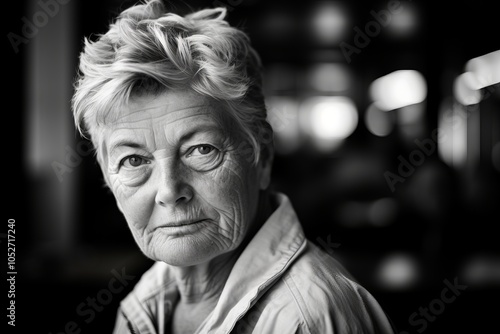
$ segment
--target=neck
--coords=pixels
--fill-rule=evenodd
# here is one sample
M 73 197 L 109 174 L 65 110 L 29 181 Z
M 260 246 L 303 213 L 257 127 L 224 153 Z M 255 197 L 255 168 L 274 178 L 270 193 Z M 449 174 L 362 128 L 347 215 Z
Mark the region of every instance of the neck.
M 232 268 L 237 259 L 237 254 L 233 251 L 219 256 L 206 263 L 187 267 L 176 267 L 176 280 L 180 295 L 180 301 L 184 304 L 205 304 L 216 303 L 223 289 Z
M 176 280 L 180 295 L 180 300 L 182 304 L 211 305 L 216 304 L 234 265 L 242 252 L 250 241 L 267 219 L 275 208 L 266 192 L 260 195 L 257 213 L 253 223 L 250 227 L 244 240 L 236 249 L 218 256 L 208 262 L 188 267 L 176 267 Z

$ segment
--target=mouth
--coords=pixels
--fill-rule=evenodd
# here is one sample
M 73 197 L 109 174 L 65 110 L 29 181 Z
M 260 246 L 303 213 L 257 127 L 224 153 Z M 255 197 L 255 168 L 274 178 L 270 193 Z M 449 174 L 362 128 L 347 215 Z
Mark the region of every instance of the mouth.
M 187 220 L 175 222 L 173 222 L 157 227 L 160 228 L 165 228 L 180 227 L 193 225 L 204 222 L 208 221 L 208 219 L 200 219 L 196 220 Z

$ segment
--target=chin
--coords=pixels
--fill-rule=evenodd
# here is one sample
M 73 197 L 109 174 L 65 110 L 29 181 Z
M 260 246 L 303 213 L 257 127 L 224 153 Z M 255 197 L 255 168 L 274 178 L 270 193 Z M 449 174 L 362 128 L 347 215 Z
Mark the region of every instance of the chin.
M 189 238 L 176 238 L 152 247 L 146 252 L 144 252 L 146 256 L 155 261 L 161 261 L 173 266 L 181 267 L 185 267 L 197 265 L 208 262 L 219 255 L 224 253 L 229 250 L 222 250 L 217 247 L 217 243 L 211 242 L 208 243 L 200 242 L 200 240 L 189 240 Z

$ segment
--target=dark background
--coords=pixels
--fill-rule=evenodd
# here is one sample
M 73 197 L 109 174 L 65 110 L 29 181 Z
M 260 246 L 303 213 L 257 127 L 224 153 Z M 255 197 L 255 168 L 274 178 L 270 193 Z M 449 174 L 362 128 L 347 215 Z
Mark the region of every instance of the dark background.
M 274 167 L 274 188 L 284 192 L 291 198 L 310 240 L 332 252 L 377 299 L 400 331 L 434 333 L 463 331 L 498 332 L 500 265 L 498 234 L 500 174 L 499 158 L 500 126 L 500 95 L 498 84 L 483 88 L 485 99 L 465 109 L 468 113 L 465 129 L 451 148 L 464 138 L 468 149 L 465 160 L 450 160 L 436 150 L 425 156 L 421 164 L 392 191 L 385 178 L 387 171 L 397 174 L 401 156 L 406 160 L 419 148 L 414 141 L 432 138 L 433 130 L 440 128 L 440 110 L 456 98 L 453 89 L 454 80 L 464 71 L 468 60 L 500 49 L 498 18 L 491 1 L 400 2 L 409 28 L 394 23 L 381 28 L 348 62 L 341 49 L 342 42 L 355 46 L 356 27 L 364 31 L 367 23 L 375 20 L 371 11 L 387 10 L 389 1 L 304 1 L 220 0 L 228 6 L 228 21 L 247 31 L 264 64 L 266 95 L 291 101 L 288 107 L 278 103 L 269 107 L 289 119 L 292 138 L 277 136 L 278 149 Z M 6 150 L 4 226 L 9 218 L 16 218 L 16 331 L 23 332 L 50 333 L 71 332 L 71 325 L 85 333 L 111 333 L 118 304 L 151 263 L 139 251 L 109 191 L 103 187 L 101 173 L 92 155 L 86 153 L 87 144 L 74 129 L 69 102 L 83 37 L 105 32 L 112 18 L 135 1 L 84 1 L 72 0 L 55 8 L 41 27 L 15 49 L 11 41 L 12 33 L 23 36 L 23 17 L 30 21 L 43 9 L 38 1 L 9 2 L 5 11 L 4 66 L 8 75 L 4 88 L 4 99 L 3 146 Z M 409 124 L 398 121 L 412 108 L 389 111 L 394 123 L 391 131 L 383 136 L 374 135 L 364 115 L 371 104 L 369 90 L 373 80 L 397 70 L 416 70 L 426 79 L 426 100 L 416 105 L 422 116 Z M 352 100 L 358 113 L 356 128 L 339 146 L 328 151 L 319 150 L 309 135 L 292 128 L 303 120 L 292 111 L 311 96 L 346 96 Z M 333 8 L 332 18 L 344 32 L 321 42 L 312 24 L 316 16 Z M 310 74 L 323 63 L 345 75 L 345 82 L 333 78 L 332 89 L 317 89 Z M 114 269 L 135 278 L 118 293 L 106 294 Z M 171 9 L 180 14 L 218 4 L 212 1 L 174 1 Z M 439 303 L 446 281 L 468 286 L 452 303 Z M 112 296 L 94 315 L 77 313 L 78 305 L 97 297 Z M 430 306 L 438 313 L 425 326 L 409 322 L 412 314 Z M 73 167 L 58 176 L 54 169 L 54 161 L 69 166 L 66 160 L 71 149 L 78 152 L 71 160 Z M 2 249 L 6 252 L 5 225 L 2 231 Z M 298 108 L 300 113 L 307 114 L 308 109 Z

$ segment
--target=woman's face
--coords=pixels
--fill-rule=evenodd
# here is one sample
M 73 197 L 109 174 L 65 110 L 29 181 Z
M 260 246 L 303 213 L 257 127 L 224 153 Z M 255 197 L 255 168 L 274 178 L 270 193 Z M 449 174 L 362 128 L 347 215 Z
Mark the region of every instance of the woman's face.
M 259 189 L 268 187 L 269 171 L 260 163 L 256 166 L 252 164 L 247 149 L 239 150 L 241 140 L 237 133 L 231 131 L 221 115 L 224 111 L 209 99 L 193 92 L 171 91 L 155 97 L 147 96 L 134 98 L 121 112 L 119 118 L 110 125 L 106 125 L 104 132 L 103 153 L 103 168 L 105 177 L 130 228 L 135 239 L 143 253 L 152 259 L 179 266 L 187 266 L 202 263 L 238 247 L 256 216 L 259 193 Z

